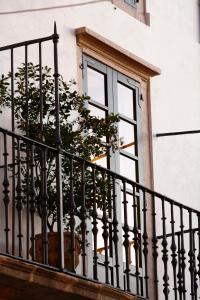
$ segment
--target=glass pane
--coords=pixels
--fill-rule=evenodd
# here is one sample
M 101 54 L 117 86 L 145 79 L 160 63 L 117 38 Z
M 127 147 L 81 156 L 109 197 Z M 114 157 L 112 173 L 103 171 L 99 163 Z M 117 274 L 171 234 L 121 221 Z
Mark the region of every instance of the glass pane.
M 127 257 L 129 264 L 134 265 L 136 265 L 136 259 L 134 245 L 134 234 L 131 232 L 129 232 L 129 240 L 128 257 Z M 123 262 L 127 261 L 126 260 L 125 248 L 123 245 Z M 122 232 L 123 234 L 125 233 L 123 232 Z
M 124 2 L 132 6 L 135 6 L 136 2 L 136 0 L 124 0 Z
M 100 118 L 105 118 L 105 111 L 98 108 L 92 105 L 88 105 L 88 107 L 91 112 L 90 114 L 93 116 Z M 91 159 L 92 162 L 97 164 L 101 166 L 106 168 L 108 167 L 107 160 L 107 155 L 105 154 L 102 155 L 98 157 L 92 158 Z M 101 138 L 102 142 L 106 142 L 106 138 L 105 136 Z
M 96 107 L 92 105 L 88 105 L 88 109 L 90 110 L 90 114 L 93 116 L 100 118 L 105 118 L 105 111 Z
M 99 220 L 98 219 L 98 223 L 97 227 L 98 225 L 97 244 L 97 249 L 98 253 L 103 254 L 105 253 L 104 243 L 103 236 L 102 238 L 103 231 L 102 227 L 103 225 L 101 221 Z
M 98 229 L 97 240 L 97 253 L 102 254 L 100 255 L 105 255 L 105 245 L 104 240 L 102 234 L 103 236 L 103 221 L 102 223 L 99 219 L 98 221 L 98 226 L 97 224 Z M 110 248 L 109 237 L 107 241 L 108 243 L 108 252 L 110 252 Z M 109 232 L 109 236 L 110 235 L 112 234 L 108 228 Z
M 88 81 L 88 94 L 91 98 L 91 99 L 99 102 L 104 105 L 105 105 L 105 75 L 102 74 L 88 67 L 87 69 Z
M 122 138 L 123 143 L 121 147 L 121 149 L 122 149 L 134 155 L 135 155 L 135 144 L 134 129 L 134 125 L 132 125 L 126 122 L 121 120 L 119 124 L 119 136 L 121 140 Z
M 105 168 L 107 168 L 107 155 L 105 154 L 102 155 L 93 159 L 92 158 L 92 162 Z
M 133 101 L 134 99 L 133 94 L 133 90 L 123 85 L 118 82 L 117 86 L 118 90 L 118 107 L 119 113 L 120 113 L 132 119 L 134 119 L 134 108 Z
M 136 181 L 136 164 L 134 160 L 128 158 L 123 155 L 120 155 L 120 173 L 121 175 L 130 179 L 134 181 Z

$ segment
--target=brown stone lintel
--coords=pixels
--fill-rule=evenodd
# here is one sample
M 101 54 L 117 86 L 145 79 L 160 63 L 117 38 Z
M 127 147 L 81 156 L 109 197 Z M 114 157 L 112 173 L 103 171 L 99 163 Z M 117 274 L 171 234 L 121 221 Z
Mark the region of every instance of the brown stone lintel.
M 57 299 L 62 300 L 66 299 L 81 300 L 93 299 L 100 300 L 137 300 L 138 298 L 113 287 L 99 283 L 98 283 L 66 274 L 57 272 L 43 267 L 27 263 L 10 257 L 0 256 L 0 287 L 1 291 L 0 295 L 0 299 L 19 300 L 25 299 L 34 300 L 42 299 L 44 297 L 48 297 L 48 300 L 52 300 Z
M 98 34 L 94 32 L 86 27 L 83 27 L 76 29 L 77 44 L 82 48 L 82 52 L 90 55 L 95 54 L 99 56 L 103 61 L 103 58 L 107 58 L 109 64 L 109 60 L 113 64 L 121 66 L 121 68 L 126 69 L 130 72 L 136 73 L 141 76 L 145 78 L 156 76 L 161 74 L 161 70 L 130 52 L 124 49 L 112 42 Z

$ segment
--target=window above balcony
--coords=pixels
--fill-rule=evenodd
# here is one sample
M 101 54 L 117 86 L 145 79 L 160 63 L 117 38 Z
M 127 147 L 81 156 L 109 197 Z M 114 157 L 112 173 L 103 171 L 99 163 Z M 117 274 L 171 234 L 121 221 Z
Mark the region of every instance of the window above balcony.
M 113 80 L 113 82 L 116 92 L 124 92 L 124 86 L 130 87 L 132 81 L 139 83 L 139 90 L 138 92 L 144 101 L 140 101 L 141 107 L 140 107 L 142 118 L 141 133 L 142 139 L 145 139 L 149 130 L 148 120 L 149 116 L 148 108 L 150 100 L 149 97 L 149 91 L 150 77 L 152 77 L 160 74 L 160 70 L 154 66 L 126 50 L 122 48 L 89 29 L 85 27 L 83 27 L 76 30 L 78 50 L 77 49 L 80 72 L 79 78 L 80 78 L 79 84 L 81 92 L 85 90 L 83 86 L 82 80 L 92 75 L 93 81 L 98 75 L 98 84 L 101 89 L 98 89 L 98 103 L 93 103 L 97 108 L 101 108 L 101 111 L 106 111 L 108 102 L 106 102 L 105 93 L 105 75 L 108 73 L 103 69 L 113 70 L 114 74 L 123 74 L 122 78 L 118 81 L 121 83 L 117 87 Z M 143 152 L 143 158 L 145 161 L 145 172 L 144 181 L 148 186 L 152 186 L 150 182 L 152 177 L 150 174 L 150 164 L 151 159 L 150 154 L 150 146 L 147 141 L 144 141 L 145 149 Z M 86 76 L 84 72 L 87 68 L 84 63 L 83 55 L 90 57 L 89 72 Z M 127 118 L 123 118 L 124 122 L 120 123 L 123 127 L 130 128 L 127 122 Z M 93 91 L 90 86 L 89 94 L 95 99 L 97 91 Z M 128 81 L 124 84 L 123 78 L 127 78 Z M 126 88 L 126 93 L 133 91 Z M 126 114 L 126 112 L 118 111 L 119 113 Z M 112 100 L 115 97 L 111 95 L 112 90 L 110 93 Z M 130 143 L 129 139 L 126 143 Z M 94 70 L 98 71 L 95 74 Z M 113 72 L 111 76 L 113 79 Z M 101 70 L 99 69 L 101 65 Z
M 140 1 L 136 0 L 124 0 L 124 2 L 133 7 L 136 7 L 136 4 Z
M 150 25 L 150 17 L 148 12 L 147 14 L 146 4 L 146 0 L 112 0 L 112 3 L 118 8 L 124 11 L 135 18 L 147 25 Z

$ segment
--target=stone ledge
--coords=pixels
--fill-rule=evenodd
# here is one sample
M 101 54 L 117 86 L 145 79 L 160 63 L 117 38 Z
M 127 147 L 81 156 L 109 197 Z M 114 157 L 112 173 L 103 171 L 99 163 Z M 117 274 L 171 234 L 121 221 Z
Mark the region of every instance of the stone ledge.
M 139 300 L 139 298 L 109 286 L 69 275 L 57 272 L 35 265 L 31 264 L 12 258 L 0 255 L 0 300 L 21 300 L 25 299 L 34 300 L 43 299 L 43 297 L 48 297 L 48 300 L 52 300 L 57 299 L 62 300 L 66 299 L 75 300 L 85 300 L 89 299 L 104 300 Z

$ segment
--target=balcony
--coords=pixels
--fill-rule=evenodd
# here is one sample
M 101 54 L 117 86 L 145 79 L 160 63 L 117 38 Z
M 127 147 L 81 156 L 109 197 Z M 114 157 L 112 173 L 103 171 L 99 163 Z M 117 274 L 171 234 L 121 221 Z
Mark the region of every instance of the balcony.
M 55 99 L 55 115 L 57 122 L 56 138 L 57 146 L 53 147 L 16 132 L 14 125 L 14 110 L 11 106 L 12 130 L 0 127 L 0 193 L 1 197 L 0 240 L 0 283 L 4 299 L 33 299 L 46 296 L 52 299 L 107 299 L 197 299 L 199 295 L 200 257 L 200 213 L 144 186 L 98 165 L 63 150 L 60 144 L 58 78 L 57 49 L 58 36 L 55 31 L 53 36 L 4 47 L 0 51 L 11 51 L 11 91 L 14 91 L 13 82 L 14 73 L 13 62 L 13 50 L 18 47 L 25 47 L 25 66 L 27 62 L 27 46 L 38 43 L 41 55 L 41 43 L 53 40 L 54 57 Z
M 1 274 L 9 275 L 5 272 L 6 264 L 8 269 L 14 266 L 23 271 L 27 269 L 26 274 L 42 266 L 41 272 L 52 275 L 52 271 L 65 273 L 71 276 L 76 278 L 92 280 L 92 285 L 100 282 L 105 284 L 105 290 L 108 285 L 125 291 L 131 294 L 148 298 L 150 292 L 154 289 L 156 299 L 162 299 L 162 293 L 166 300 L 173 295 L 175 300 L 182 296 L 187 298 L 195 299 L 198 291 L 199 269 L 199 251 L 200 213 L 188 207 L 182 205 L 141 185 L 101 167 L 93 164 L 80 158 L 1 128 L 0 131 L 3 151 L 1 159 L 1 196 Z M 57 188 L 61 185 L 55 185 L 57 198 L 54 216 L 57 216 L 54 227 L 57 236 L 55 257 L 52 258 L 51 236 L 48 225 L 49 200 L 48 189 L 50 179 L 47 175 L 47 152 L 56 161 L 59 157 L 66 162 L 65 174 L 62 174 L 62 189 Z M 68 204 L 68 227 L 64 232 L 62 214 L 63 206 L 61 193 L 67 186 L 67 192 L 64 198 Z M 15 143 L 15 163 L 11 163 L 13 158 L 10 149 L 13 139 Z M 106 190 L 102 191 L 100 177 L 108 184 Z M 57 180 L 61 179 L 58 172 L 59 164 L 55 165 L 54 171 L 57 175 Z M 77 194 L 81 197 L 77 208 L 75 199 Z M 101 208 L 97 207 L 98 197 L 102 200 Z M 81 175 L 74 186 L 76 174 Z M 11 263 L 11 259 L 18 258 L 19 262 Z M 28 171 L 29 179 L 25 183 L 25 175 Z M 38 179 L 42 185 L 35 185 Z M 64 237 L 67 232 L 68 242 Z M 29 184 L 28 190 L 23 188 Z M 118 214 L 120 205 L 121 216 Z M 10 272 L 11 277 L 16 275 Z M 40 166 L 38 172 L 38 162 Z

